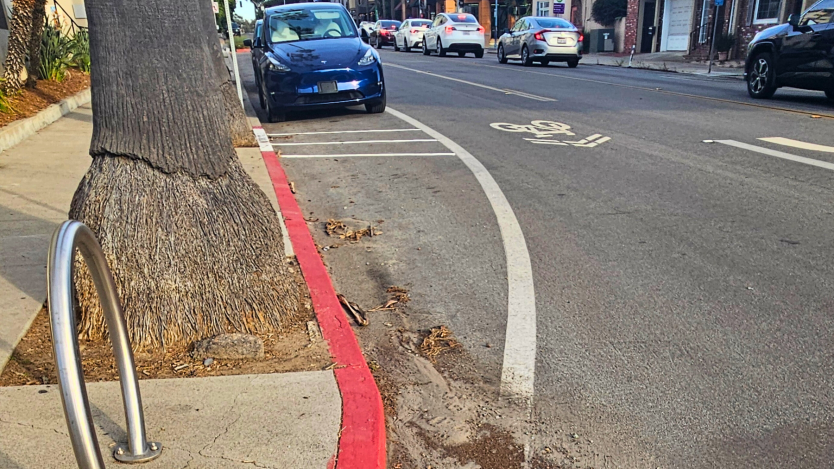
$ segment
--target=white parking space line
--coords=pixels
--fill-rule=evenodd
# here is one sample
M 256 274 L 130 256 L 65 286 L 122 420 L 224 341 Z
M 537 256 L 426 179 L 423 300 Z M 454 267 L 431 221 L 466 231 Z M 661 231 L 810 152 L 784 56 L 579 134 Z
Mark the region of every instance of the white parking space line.
M 282 137 L 302 135 L 312 135 L 335 134 L 358 133 L 370 133 L 393 132 L 400 132 L 421 131 L 421 129 L 408 128 L 406 129 L 376 129 L 354 130 L 330 131 L 301 132 L 291 133 L 279 133 L 265 134 L 270 137 Z
M 753 145 L 748 144 L 732 140 L 714 140 L 718 143 L 734 147 L 748 150 L 775 157 L 818 167 L 830 170 L 834 170 L 834 164 L 791 154 Z
M 771 143 L 807 150 L 817 151 L 830 153 L 834 153 L 834 147 L 816 144 L 780 137 L 771 137 L 767 138 L 759 138 L 759 140 L 765 141 Z
M 289 146 L 321 145 L 339 145 L 362 144 L 400 143 L 432 142 L 437 142 L 437 139 L 402 139 L 398 140 L 376 140 L 354 141 L 340 141 L 318 142 L 300 142 L 278 143 L 274 143 L 271 145 L 280 147 Z
M 507 266 L 508 298 L 507 326 L 506 330 L 500 390 L 501 396 L 519 399 L 525 403 L 530 411 L 533 402 L 537 333 L 535 295 L 531 263 L 523 232 L 511 206 L 495 180 L 481 162 L 462 147 L 437 131 L 400 112 L 388 107 L 387 112 L 424 131 L 455 153 L 472 172 L 483 189 L 496 216 L 503 242 Z
M 440 78 L 494 91 L 507 95 L 515 95 L 526 98 L 546 102 L 553 102 L 557 101 L 556 99 L 535 95 L 519 91 L 508 89 L 502 89 L 465 80 L 446 76 L 431 72 L 415 69 L 392 63 L 387 63 L 385 66 L 392 67 Z
M 455 153 L 354 153 L 352 154 L 316 154 L 308 155 L 304 154 L 290 155 L 281 155 L 281 158 L 333 158 L 356 157 L 412 157 L 445 156 L 455 156 Z

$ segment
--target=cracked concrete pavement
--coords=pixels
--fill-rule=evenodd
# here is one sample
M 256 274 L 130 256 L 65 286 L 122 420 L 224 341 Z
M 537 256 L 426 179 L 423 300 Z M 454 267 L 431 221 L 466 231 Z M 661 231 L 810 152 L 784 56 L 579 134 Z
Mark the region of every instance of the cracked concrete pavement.
M 336 453 L 340 423 L 341 399 L 332 371 L 185 379 L 145 380 L 140 382 L 148 439 L 163 444 L 163 453 L 157 460 L 144 464 L 142 468 L 324 468 Z M 76 467 L 62 409 L 59 388 L 53 385 L 0 388 L 0 467 L 7 469 L 67 469 Z M 120 392 L 118 381 L 86 384 L 100 447 L 107 467 L 122 467 L 111 456 L 113 444 L 126 441 Z

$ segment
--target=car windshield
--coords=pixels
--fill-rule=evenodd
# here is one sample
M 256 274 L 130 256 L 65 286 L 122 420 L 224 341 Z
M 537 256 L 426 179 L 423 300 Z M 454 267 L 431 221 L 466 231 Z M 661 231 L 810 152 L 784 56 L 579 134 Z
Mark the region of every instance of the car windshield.
M 451 14 L 449 16 L 452 21 L 458 23 L 472 23 L 477 24 L 478 22 L 474 16 L 470 14 Z
M 268 17 L 268 38 L 272 44 L 299 41 L 326 39 L 333 39 L 349 37 L 356 37 L 356 32 L 352 22 L 344 10 L 337 8 L 318 8 L 314 9 L 295 9 L 276 12 Z
M 575 29 L 574 25 L 568 21 L 560 18 L 537 18 L 532 20 L 542 28 L 567 29 Z
M 411 22 L 411 26 L 414 27 L 428 27 L 431 23 L 430 21 L 426 20 L 416 20 Z
M 401 23 L 398 21 L 381 21 L 380 24 L 381 28 L 391 30 L 397 29 L 400 25 Z

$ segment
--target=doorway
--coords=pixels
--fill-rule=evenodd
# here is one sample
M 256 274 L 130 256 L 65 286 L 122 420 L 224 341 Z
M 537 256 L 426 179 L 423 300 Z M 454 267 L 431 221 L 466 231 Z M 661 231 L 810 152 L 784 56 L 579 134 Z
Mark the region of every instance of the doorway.
M 655 20 L 656 2 L 645 2 L 643 5 L 643 17 L 642 26 L 643 24 L 642 32 L 640 53 L 649 53 L 653 52 L 654 41 L 654 37 L 656 33 Z

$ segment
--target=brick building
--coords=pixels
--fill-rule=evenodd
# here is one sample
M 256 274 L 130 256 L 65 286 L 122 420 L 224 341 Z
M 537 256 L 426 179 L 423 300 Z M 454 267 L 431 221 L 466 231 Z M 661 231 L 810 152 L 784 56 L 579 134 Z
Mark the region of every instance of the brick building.
M 628 0 L 627 15 L 625 19 L 624 50 L 629 52 L 633 44 L 637 53 L 668 52 L 683 52 L 695 59 L 706 59 L 709 54 L 716 11 L 718 15 L 718 34 L 732 34 L 736 39 L 729 57 L 743 59 L 747 45 L 756 33 L 771 26 L 786 22 L 789 15 L 803 11 L 812 5 L 817 0 L 725 0 L 724 5 L 716 8 L 713 0 Z

